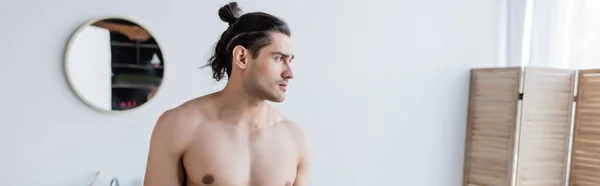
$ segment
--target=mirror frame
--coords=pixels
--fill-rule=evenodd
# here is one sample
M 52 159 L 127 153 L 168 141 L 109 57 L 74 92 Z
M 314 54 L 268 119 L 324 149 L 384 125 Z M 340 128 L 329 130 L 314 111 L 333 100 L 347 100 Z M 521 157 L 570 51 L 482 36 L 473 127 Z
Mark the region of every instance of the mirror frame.
M 167 63 L 164 63 L 166 61 L 168 61 L 162 46 L 159 41 L 155 35 L 146 25 L 142 24 L 137 20 L 130 17 L 124 16 L 106 16 L 92 19 L 82 24 L 70 35 L 63 58 L 63 72 L 67 81 L 67 83 L 72 92 L 86 105 L 99 112 L 114 114 L 119 113 L 133 112 L 138 110 L 151 104 L 154 99 L 157 99 L 157 95 L 159 95 L 163 88 L 167 74 Z M 161 83 L 154 94 L 153 98 L 146 101 L 145 103 L 133 108 L 125 110 L 106 110 L 99 107 L 93 104 L 88 100 L 73 86 L 72 82 L 73 77 L 69 73 L 69 66 L 70 62 L 68 59 L 71 52 L 72 46 L 75 39 L 78 35 L 87 26 L 89 26 L 96 22 L 101 21 L 106 19 L 121 19 L 129 21 L 134 23 L 143 28 L 153 37 L 160 49 L 163 60 L 163 68 L 164 69 Z

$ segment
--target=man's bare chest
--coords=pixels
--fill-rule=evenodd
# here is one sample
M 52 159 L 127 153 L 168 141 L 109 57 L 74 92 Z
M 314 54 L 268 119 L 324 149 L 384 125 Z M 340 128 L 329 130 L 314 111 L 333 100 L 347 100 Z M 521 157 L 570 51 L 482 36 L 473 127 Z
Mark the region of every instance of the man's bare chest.
M 187 176 L 189 181 L 196 185 L 248 186 L 282 186 L 293 183 L 295 178 L 299 152 L 294 141 L 290 136 L 283 132 L 265 132 L 247 136 L 228 133 L 223 132 L 202 137 L 197 139 L 190 144 L 183 158 L 183 162 Z

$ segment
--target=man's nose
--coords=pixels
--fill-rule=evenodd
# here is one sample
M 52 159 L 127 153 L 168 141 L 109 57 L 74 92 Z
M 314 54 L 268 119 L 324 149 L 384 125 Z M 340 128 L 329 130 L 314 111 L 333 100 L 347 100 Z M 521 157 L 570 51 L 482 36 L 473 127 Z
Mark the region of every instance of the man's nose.
M 293 79 L 294 77 L 293 71 L 292 71 L 291 67 L 287 66 L 287 69 L 283 72 L 282 77 L 286 79 Z

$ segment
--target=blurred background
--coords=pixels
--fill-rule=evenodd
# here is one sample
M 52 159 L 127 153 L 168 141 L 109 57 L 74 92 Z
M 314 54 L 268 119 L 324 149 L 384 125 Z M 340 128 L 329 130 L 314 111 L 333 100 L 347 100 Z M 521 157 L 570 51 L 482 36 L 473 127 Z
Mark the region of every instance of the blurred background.
M 382 185 L 457 186 L 462 184 L 470 69 L 482 67 L 531 66 L 566 68 L 597 68 L 600 55 L 600 0 L 373 0 L 369 1 L 349 0 L 308 1 L 274 0 L 243 0 L 238 2 L 244 12 L 264 11 L 281 17 L 290 24 L 296 57 L 293 67 L 296 76 L 290 83 L 286 101 L 275 106 L 300 125 L 309 133 L 314 155 L 311 185 L 320 186 Z M 108 185 L 111 177 L 118 177 L 123 185 L 142 185 L 150 136 L 156 120 L 161 113 L 190 99 L 221 89 L 225 83 L 214 83 L 209 68 L 199 69 L 207 62 L 212 46 L 227 27 L 218 17 L 217 10 L 229 1 L 101 0 L 78 1 L 74 0 L 47 1 L 39 0 L 0 0 L 0 59 L 2 63 L 0 80 L 0 185 L 23 186 L 43 185 L 62 186 L 87 185 L 100 172 L 95 185 Z M 144 106 L 126 112 L 106 113 L 91 109 L 71 90 L 64 68 L 68 43 L 78 28 L 91 20 L 108 16 L 131 18 L 152 33 L 153 38 L 160 46 L 161 81 L 159 90 L 142 101 Z M 131 103 L 119 104 L 112 108 L 130 107 Z

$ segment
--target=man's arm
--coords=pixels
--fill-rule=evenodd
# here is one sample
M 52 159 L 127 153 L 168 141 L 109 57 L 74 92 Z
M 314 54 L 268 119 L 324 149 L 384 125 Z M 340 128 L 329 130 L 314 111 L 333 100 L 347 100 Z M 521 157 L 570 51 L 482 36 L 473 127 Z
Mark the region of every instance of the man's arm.
M 181 112 L 184 110 L 169 110 L 162 114 L 159 118 L 154 128 L 151 138 L 149 151 L 144 180 L 144 186 L 180 186 L 184 185 L 185 179 L 185 173 L 182 161 L 182 156 L 188 142 L 186 132 L 192 130 L 185 130 L 185 121 L 187 117 Z
M 296 130 L 295 131 L 297 140 L 299 144 L 300 150 L 300 157 L 298 162 L 297 169 L 296 179 L 293 186 L 309 186 L 310 180 L 310 173 L 311 155 L 309 141 L 305 132 L 305 131 L 300 128 L 296 126 Z

